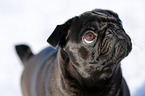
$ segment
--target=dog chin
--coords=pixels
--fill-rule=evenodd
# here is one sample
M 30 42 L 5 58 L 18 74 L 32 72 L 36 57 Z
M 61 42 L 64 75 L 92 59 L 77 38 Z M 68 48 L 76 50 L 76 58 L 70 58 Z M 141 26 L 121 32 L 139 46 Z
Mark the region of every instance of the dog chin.
M 103 65 L 91 64 L 92 65 L 88 64 L 91 66 L 87 67 L 89 68 L 84 71 L 88 72 L 89 75 L 90 73 L 89 77 L 94 77 L 94 76 L 101 79 L 102 77 L 102 79 L 108 77 L 106 78 L 110 77 L 111 77 L 111 76 L 113 72 L 113 71 L 117 65 L 115 64 L 110 63 L 108 64 L 104 64 L 106 65 L 101 64 Z
M 91 87 L 95 85 L 96 83 L 98 87 L 98 83 L 104 82 L 105 81 L 109 79 L 113 76 L 113 72 L 114 72 L 116 66 L 115 65 L 111 65 L 107 67 L 105 66 L 95 71 L 90 71 L 90 73 L 89 71 L 90 75 L 87 75 L 84 79 L 85 83 L 86 81 L 87 86 Z

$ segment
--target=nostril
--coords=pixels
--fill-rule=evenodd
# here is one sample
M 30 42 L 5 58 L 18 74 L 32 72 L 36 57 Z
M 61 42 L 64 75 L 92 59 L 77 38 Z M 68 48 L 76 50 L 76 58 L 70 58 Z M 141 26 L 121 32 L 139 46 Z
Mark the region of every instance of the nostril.
M 99 62 L 99 58 L 96 58 L 96 62 Z

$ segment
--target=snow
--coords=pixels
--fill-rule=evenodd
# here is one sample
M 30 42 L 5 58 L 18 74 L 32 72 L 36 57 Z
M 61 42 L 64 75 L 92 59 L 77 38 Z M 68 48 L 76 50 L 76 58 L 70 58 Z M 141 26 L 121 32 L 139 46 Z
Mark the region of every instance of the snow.
M 145 23 L 144 25 L 145 19 L 145 5 L 144 7 L 145 1 L 143 0 L 119 0 L 121 1 L 113 0 L 0 0 L 0 44 L 1 44 L 0 49 L 0 60 L 1 64 L 0 71 L 0 92 L 1 96 L 22 96 L 20 84 L 20 80 L 23 69 L 23 66 L 16 53 L 13 47 L 17 44 L 25 43 L 30 45 L 34 53 L 38 53 L 41 50 L 47 46 L 49 46 L 46 41 L 49 36 L 56 26 L 56 25 L 64 23 L 67 20 L 86 11 L 92 10 L 96 8 L 107 9 L 113 10 L 113 11 L 118 13 L 123 23 L 124 28 L 131 38 L 132 38 L 133 48 L 132 52 L 122 62 L 122 66 L 123 74 L 129 86 L 132 96 L 145 96 L 145 74 L 144 76 L 145 70 L 145 41 Z

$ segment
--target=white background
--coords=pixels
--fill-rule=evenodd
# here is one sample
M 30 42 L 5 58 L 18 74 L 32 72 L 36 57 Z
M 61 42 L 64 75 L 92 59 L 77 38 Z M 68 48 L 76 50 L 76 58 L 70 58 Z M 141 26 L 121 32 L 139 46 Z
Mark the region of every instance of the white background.
M 86 11 L 94 10 L 95 8 L 108 9 L 112 10 L 118 13 L 123 23 L 124 28 L 131 38 L 133 45 L 133 49 L 129 56 L 124 59 L 122 63 L 123 74 L 129 86 L 132 96 L 145 96 L 145 39 L 145 0 L 0 0 L 0 64 L 0 96 L 22 96 L 20 85 L 20 78 L 23 70 L 23 66 L 21 62 L 15 52 L 14 47 L 17 44 L 21 44 L 21 43 L 30 45 L 34 53 L 37 53 L 45 47 L 49 46 L 46 41 L 49 36 L 54 29 L 57 24 L 62 24 L 67 20 Z

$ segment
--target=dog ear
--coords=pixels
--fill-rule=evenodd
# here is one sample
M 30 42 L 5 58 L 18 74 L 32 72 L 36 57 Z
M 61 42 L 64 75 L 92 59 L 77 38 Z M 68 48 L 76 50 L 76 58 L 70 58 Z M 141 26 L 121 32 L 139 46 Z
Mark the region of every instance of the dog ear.
M 52 47 L 57 48 L 60 44 L 64 43 L 64 39 L 66 39 L 66 35 L 68 32 L 68 31 L 70 28 L 72 21 L 74 18 L 70 19 L 68 21 L 61 25 L 57 25 L 55 29 L 48 39 L 47 40 L 47 41 Z

